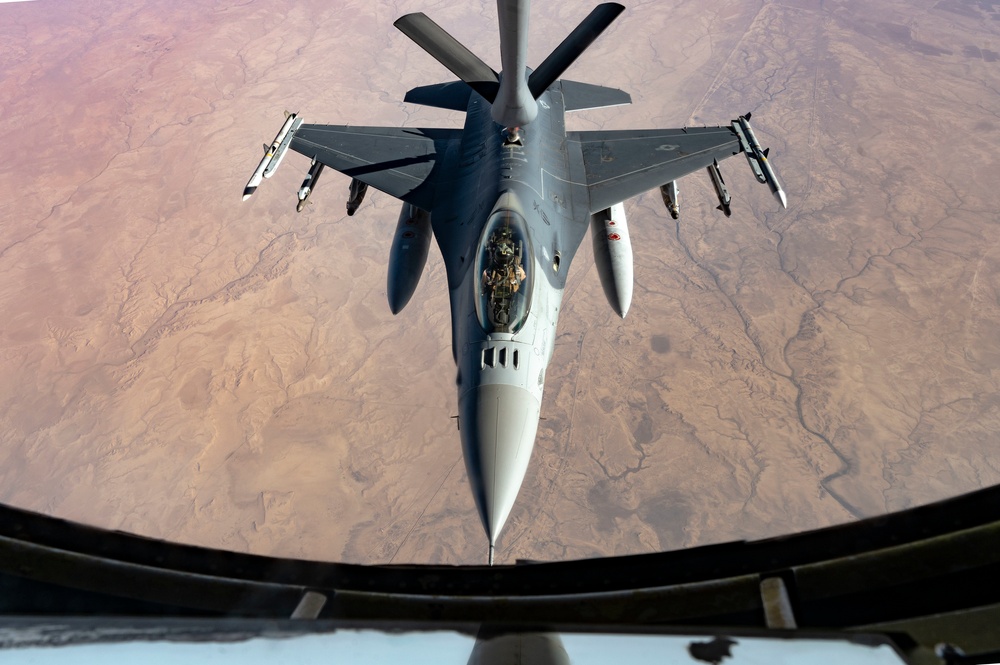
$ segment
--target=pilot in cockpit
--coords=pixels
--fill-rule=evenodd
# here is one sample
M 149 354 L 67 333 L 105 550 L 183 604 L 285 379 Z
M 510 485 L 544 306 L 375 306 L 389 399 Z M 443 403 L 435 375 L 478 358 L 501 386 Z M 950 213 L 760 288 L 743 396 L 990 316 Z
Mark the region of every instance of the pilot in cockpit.
M 490 287 L 494 296 L 507 297 L 518 290 L 522 281 L 527 277 L 521 262 L 520 252 L 515 250 L 514 242 L 509 227 L 501 227 L 494 232 L 489 242 L 490 266 L 484 269 L 482 278 L 484 287 Z

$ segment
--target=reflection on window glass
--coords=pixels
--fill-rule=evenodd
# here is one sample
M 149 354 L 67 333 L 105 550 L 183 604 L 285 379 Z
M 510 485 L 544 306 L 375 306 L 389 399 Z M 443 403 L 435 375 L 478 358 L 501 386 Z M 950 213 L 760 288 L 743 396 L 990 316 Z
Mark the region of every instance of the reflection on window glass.
M 522 327 L 527 315 L 531 290 L 530 259 L 531 255 L 524 220 L 518 213 L 505 209 L 494 213 L 487 222 L 480 244 L 476 267 L 479 274 L 477 308 L 480 323 L 486 332 L 515 333 Z
M 447 630 L 399 630 L 391 632 L 375 629 L 330 629 L 312 634 L 286 631 L 279 623 L 269 622 L 265 628 L 247 622 L 239 632 L 230 624 L 215 627 L 210 622 L 196 632 L 182 623 L 144 633 L 141 627 L 90 636 L 78 630 L 60 635 L 57 627 L 8 629 L 8 640 L 22 630 L 29 641 L 45 634 L 52 638 L 51 646 L 27 646 L 11 651 L 17 661 L 45 665 L 124 663 L 162 664 L 263 665 L 322 662 L 376 664 L 455 665 L 527 662 L 555 665 L 602 665 L 619 662 L 637 664 L 723 662 L 727 665 L 791 665 L 821 663 L 861 665 L 901 665 L 905 663 L 886 637 L 869 636 L 862 640 L 855 636 L 801 637 L 791 634 L 767 637 L 688 635 L 517 633 L 473 639 L 477 626 L 467 626 L 467 635 Z M 97 643 L 66 644 L 67 639 L 100 636 Z

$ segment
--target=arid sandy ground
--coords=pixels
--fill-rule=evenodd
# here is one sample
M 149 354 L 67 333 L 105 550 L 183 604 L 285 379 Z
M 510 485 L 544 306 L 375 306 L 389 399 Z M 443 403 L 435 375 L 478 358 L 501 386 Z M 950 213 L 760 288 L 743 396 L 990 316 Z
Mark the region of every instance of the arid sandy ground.
M 288 108 L 315 122 L 456 127 L 461 115 L 399 102 L 408 88 L 452 77 L 390 25 L 401 14 L 423 10 L 498 68 L 495 3 L 151 0 L 43 0 L 0 6 L 0 193 L 0 502 L 150 536 L 256 553 L 359 562 L 482 563 L 486 544 L 466 481 L 453 415 L 457 407 L 443 264 L 434 249 L 413 302 L 395 318 L 385 302 L 385 266 L 399 202 L 375 192 L 354 218 L 344 216 L 347 178 L 329 172 L 302 215 L 293 208 L 306 160 L 294 154 L 249 203 L 240 203 L 240 190 Z M 1000 166 L 1000 8 L 967 0 L 868 3 L 860 0 L 636 2 L 569 72 L 570 78 L 623 88 L 633 94 L 633 106 L 578 114 L 569 122 L 577 129 L 723 124 L 748 109 L 786 184 L 791 206 L 783 212 L 739 156 L 722 164 L 734 201 L 732 218 L 722 217 L 703 173 L 682 180 L 682 219 L 672 222 L 653 193 L 626 203 L 636 256 L 636 292 L 629 318 L 621 322 L 605 302 L 586 239 L 571 270 L 533 463 L 498 548 L 500 562 L 646 552 L 809 529 L 919 504 L 1000 482 Z M 591 7 L 583 2 L 534 3 L 530 62 L 537 63 Z

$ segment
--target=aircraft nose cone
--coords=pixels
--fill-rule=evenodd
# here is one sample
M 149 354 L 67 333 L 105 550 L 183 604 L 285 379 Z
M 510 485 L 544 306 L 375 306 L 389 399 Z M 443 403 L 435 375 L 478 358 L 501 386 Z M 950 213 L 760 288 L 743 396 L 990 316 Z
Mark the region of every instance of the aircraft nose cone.
M 465 463 L 477 506 L 491 545 L 494 543 L 510 512 L 522 483 L 534 444 L 539 417 L 539 401 L 525 389 L 516 386 L 487 384 L 479 386 L 463 394 L 460 400 L 460 423 Z

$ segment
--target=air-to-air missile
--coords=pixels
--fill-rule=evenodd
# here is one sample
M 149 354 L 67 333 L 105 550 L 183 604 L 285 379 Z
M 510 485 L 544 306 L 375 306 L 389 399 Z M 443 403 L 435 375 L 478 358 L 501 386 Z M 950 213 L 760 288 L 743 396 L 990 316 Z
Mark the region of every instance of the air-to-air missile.
M 679 190 L 676 179 L 664 185 L 660 186 L 660 191 L 663 202 L 673 219 L 678 219 L 679 215 Z
M 307 203 L 309 198 L 314 190 L 319 177 L 324 168 L 324 164 L 313 157 L 310 169 L 297 193 L 298 202 L 296 208 L 297 212 L 301 212 Z
M 724 181 L 717 161 L 713 161 L 713 164 L 707 167 L 707 170 L 719 200 L 720 204 L 717 209 L 722 210 L 727 217 L 731 216 L 731 197 L 727 189 Z
M 286 113 L 286 119 L 271 145 L 264 147 L 265 152 L 264 156 L 245 187 L 243 194 L 244 201 L 251 197 L 264 178 L 271 177 L 281 162 L 289 147 L 294 130 L 302 123 L 302 119 L 297 118 L 297 113 Z
M 767 159 L 769 149 L 762 149 L 749 124 L 750 112 L 734 121 L 732 126 L 736 133 L 750 165 L 758 181 L 768 185 L 777 200 L 781 203 L 783 207 L 787 209 L 787 198 L 781 184 Z

